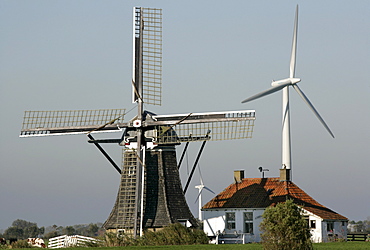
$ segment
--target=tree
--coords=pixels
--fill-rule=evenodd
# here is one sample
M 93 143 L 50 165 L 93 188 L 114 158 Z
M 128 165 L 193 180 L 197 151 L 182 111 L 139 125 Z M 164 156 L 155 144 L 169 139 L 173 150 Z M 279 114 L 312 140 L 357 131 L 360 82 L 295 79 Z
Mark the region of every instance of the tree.
M 44 233 L 44 227 L 39 228 L 36 223 L 25 221 L 26 220 L 17 219 L 11 224 L 13 225 L 6 230 L 5 229 L 4 236 L 7 238 L 25 239 L 38 237 Z
M 265 211 L 262 216 L 264 219 L 260 225 L 260 228 L 262 232 L 261 237 L 264 249 L 275 250 L 288 250 L 292 249 L 299 250 L 305 250 L 312 249 L 312 243 L 310 239 L 311 235 L 307 223 L 301 213 L 301 208 L 294 204 L 292 200 L 287 200 L 285 203 L 279 203 L 273 207 L 268 207 Z
M 5 230 L 4 235 L 5 238 L 8 239 L 22 239 L 23 237 L 23 229 L 22 229 L 15 227 L 12 226 Z
M 88 234 L 88 236 L 95 236 L 97 233 L 99 229 L 100 228 L 96 225 L 98 224 L 94 224 L 90 223 L 88 226 L 87 232 Z
M 23 229 L 29 227 L 33 225 L 36 225 L 36 223 L 29 222 L 24 220 L 18 219 L 14 221 L 13 220 L 12 226 L 17 228 L 21 228 Z
M 367 220 L 361 221 L 356 221 L 358 222 L 353 221 L 353 220 L 349 222 L 350 227 L 349 228 L 350 232 L 355 233 L 370 233 L 370 215 L 369 217 L 368 215 Z
M 76 231 L 74 227 L 72 226 L 66 226 L 63 230 L 64 234 L 68 235 L 72 235 L 76 233 Z

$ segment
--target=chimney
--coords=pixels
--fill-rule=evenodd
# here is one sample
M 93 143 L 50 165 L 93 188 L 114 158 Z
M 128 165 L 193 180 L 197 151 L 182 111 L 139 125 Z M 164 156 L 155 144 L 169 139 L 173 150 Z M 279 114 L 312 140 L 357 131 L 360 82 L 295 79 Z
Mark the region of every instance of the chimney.
M 244 178 L 244 170 L 234 170 L 234 179 L 236 183 L 241 183 L 243 178 Z
M 286 169 L 284 166 L 281 170 L 280 168 L 280 181 L 290 181 L 290 169 Z

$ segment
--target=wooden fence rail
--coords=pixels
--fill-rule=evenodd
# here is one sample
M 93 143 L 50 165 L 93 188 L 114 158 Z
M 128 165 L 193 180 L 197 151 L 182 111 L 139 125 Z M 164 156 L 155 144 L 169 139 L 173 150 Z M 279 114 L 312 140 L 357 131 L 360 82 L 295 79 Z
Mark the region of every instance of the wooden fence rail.
M 368 241 L 368 238 L 370 238 L 370 234 L 364 233 L 350 233 L 352 234 L 347 234 L 347 241 Z
M 53 237 L 55 238 L 50 238 L 49 241 L 48 248 L 60 248 L 77 247 L 86 246 L 86 243 L 97 243 L 101 241 L 99 240 L 94 238 L 78 235 L 66 236 L 68 235 L 62 235 L 64 236 Z

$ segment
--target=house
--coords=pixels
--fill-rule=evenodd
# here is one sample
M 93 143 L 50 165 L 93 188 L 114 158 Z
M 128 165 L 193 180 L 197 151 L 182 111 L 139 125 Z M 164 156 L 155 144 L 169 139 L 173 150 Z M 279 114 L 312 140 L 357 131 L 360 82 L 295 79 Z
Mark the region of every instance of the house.
M 345 217 L 322 205 L 312 198 L 289 179 L 290 174 L 289 169 L 280 169 L 280 177 L 274 178 L 244 178 L 244 170 L 240 170 L 234 171 L 234 177 L 235 181 L 210 201 L 202 207 L 204 231 L 215 243 L 237 243 L 260 242 L 260 236 L 261 232 L 259 226 L 263 219 L 262 214 L 266 208 L 293 198 L 294 203 L 301 207 L 303 215 L 307 221 L 311 232 L 311 237 L 313 242 L 326 242 L 335 237 L 345 239 L 347 238 L 347 229 L 348 219 Z

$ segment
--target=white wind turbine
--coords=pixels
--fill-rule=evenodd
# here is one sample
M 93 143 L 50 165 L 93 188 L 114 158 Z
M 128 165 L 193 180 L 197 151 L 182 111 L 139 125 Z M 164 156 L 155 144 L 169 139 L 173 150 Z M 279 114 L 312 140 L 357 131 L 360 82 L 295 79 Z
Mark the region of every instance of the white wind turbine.
M 202 204 L 202 193 L 203 189 L 205 189 L 214 194 L 216 194 L 213 191 L 204 185 L 200 170 L 199 168 L 200 178 L 200 183 L 202 184 L 195 186 L 199 191 L 197 198 L 195 202 L 199 201 L 199 220 L 202 221 L 202 210 L 201 212 Z
M 282 168 L 291 169 L 291 150 L 290 127 L 290 120 L 289 97 L 289 86 L 293 87 L 305 102 L 313 112 L 333 138 L 335 137 L 328 126 L 318 112 L 314 107 L 307 97 L 298 86 L 297 83 L 302 80 L 299 78 L 295 78 L 296 50 L 297 46 L 298 14 L 298 4 L 296 8 L 293 38 L 291 55 L 290 64 L 290 74 L 288 78 L 281 80 L 271 82 L 272 88 L 252 96 L 242 101 L 244 103 L 260 98 L 278 91 L 282 89 L 283 91 L 283 98 L 282 129 Z

